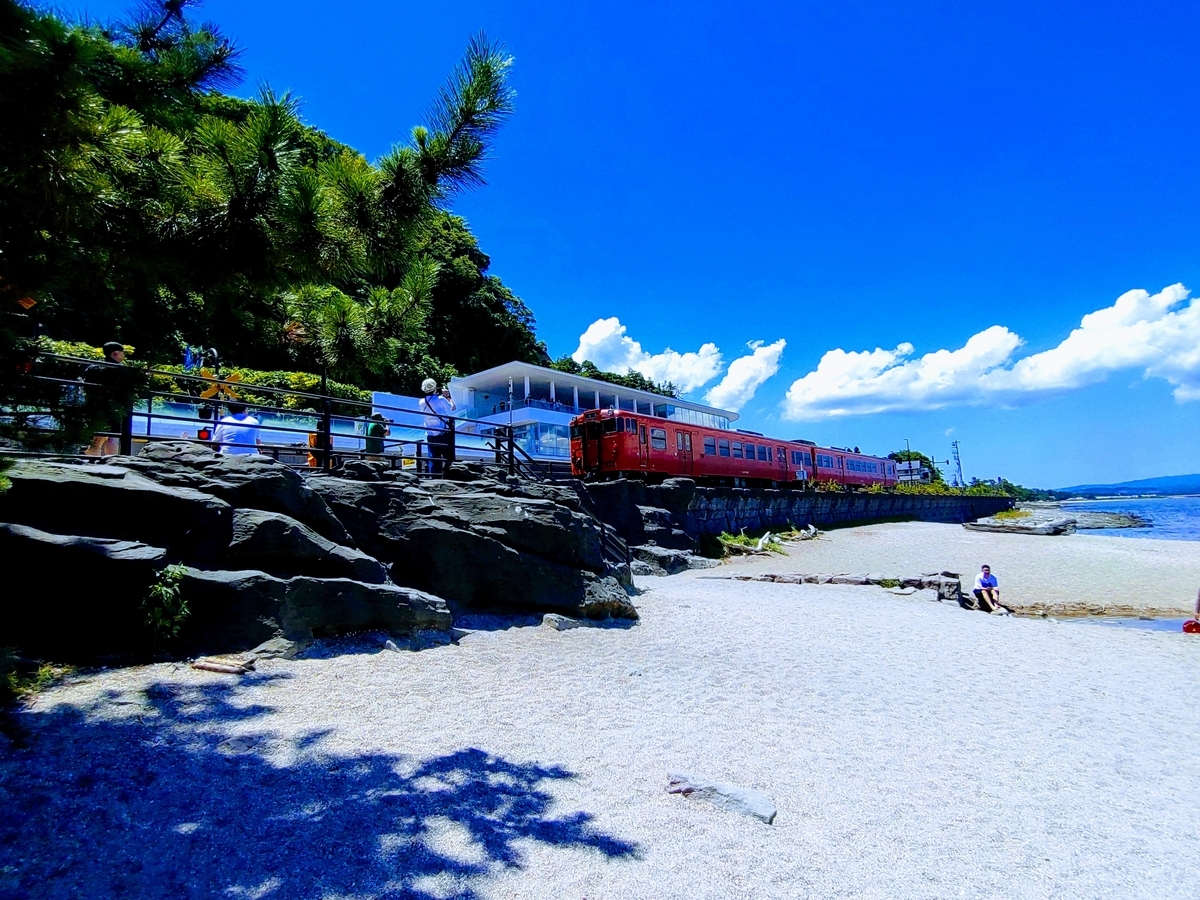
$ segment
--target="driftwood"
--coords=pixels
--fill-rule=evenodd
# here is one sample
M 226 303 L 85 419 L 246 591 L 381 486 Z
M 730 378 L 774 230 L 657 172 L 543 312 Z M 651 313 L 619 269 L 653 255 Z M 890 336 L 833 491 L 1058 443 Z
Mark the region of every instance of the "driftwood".
M 242 675 L 246 674 L 254 668 L 253 662 L 242 664 L 236 664 L 203 659 L 199 659 L 191 662 L 191 667 L 195 669 L 226 674 Z

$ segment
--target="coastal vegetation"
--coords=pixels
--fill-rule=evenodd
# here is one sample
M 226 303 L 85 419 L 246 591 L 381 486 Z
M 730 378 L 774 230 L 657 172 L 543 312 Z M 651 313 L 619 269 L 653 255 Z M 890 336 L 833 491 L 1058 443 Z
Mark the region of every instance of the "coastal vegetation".
M 325 372 L 346 384 L 412 391 L 428 374 L 438 378 L 515 359 L 548 364 L 530 309 L 497 278 L 464 221 L 447 211 L 454 196 L 484 184 L 483 166 L 496 133 L 513 112 L 512 59 L 499 44 L 478 35 L 409 138 L 374 162 L 302 120 L 298 101 L 264 86 L 250 101 L 227 93 L 240 82 L 237 47 L 213 25 L 192 23 L 189 0 L 158 0 L 112 26 L 69 22 L 56 13 L 10 0 L 0 1 L 0 352 L 20 361 L 36 333 L 95 344 L 111 338 L 141 348 L 146 363 L 176 362 L 186 346 L 218 347 L 222 361 L 253 370 Z

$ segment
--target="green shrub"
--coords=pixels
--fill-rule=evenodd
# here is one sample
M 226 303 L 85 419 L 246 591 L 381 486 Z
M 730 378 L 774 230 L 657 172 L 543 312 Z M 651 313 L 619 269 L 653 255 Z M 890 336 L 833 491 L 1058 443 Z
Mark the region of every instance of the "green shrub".
M 159 572 L 143 603 L 143 607 L 147 617 L 147 623 L 153 631 L 156 641 L 170 640 L 177 637 L 182 624 L 189 614 L 187 603 L 182 597 L 181 583 L 187 568 L 180 565 L 169 565 Z

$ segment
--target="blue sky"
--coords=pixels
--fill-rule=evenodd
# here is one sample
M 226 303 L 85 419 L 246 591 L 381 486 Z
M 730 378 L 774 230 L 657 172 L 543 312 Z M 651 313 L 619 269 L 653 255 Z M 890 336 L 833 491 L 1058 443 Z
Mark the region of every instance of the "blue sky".
M 200 11 L 244 47 L 245 94 L 261 80 L 301 96 L 306 120 L 374 158 L 407 135 L 476 30 L 505 42 L 514 57 L 518 112 L 497 142 L 486 188 L 456 201 L 503 280 L 529 304 L 553 356 L 587 350 L 597 361 L 702 382 L 691 392 L 740 405 L 743 427 L 883 453 L 909 443 L 943 460 L 959 438 L 967 474 L 1048 486 L 1200 472 L 1200 307 L 1173 285 L 1200 290 L 1200 75 L 1191 57 L 1200 37 L 1200 9 L 1189 4 L 908 3 L 636 4 L 234 2 L 211 0 Z M 105 1 L 70 7 L 105 19 L 127 7 Z M 1067 339 L 1092 312 L 1088 329 Z

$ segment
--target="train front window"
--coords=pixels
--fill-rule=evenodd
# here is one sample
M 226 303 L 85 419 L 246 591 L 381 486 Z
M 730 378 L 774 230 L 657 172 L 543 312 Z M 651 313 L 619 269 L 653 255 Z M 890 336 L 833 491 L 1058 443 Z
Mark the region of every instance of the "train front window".
M 716 439 L 711 437 L 705 437 L 703 445 L 704 449 L 703 451 L 704 455 L 712 456 L 716 455 Z
M 603 421 L 603 433 L 614 433 L 617 429 L 617 424 L 616 420 L 611 418 Z
M 583 432 L 582 426 L 573 423 L 570 427 L 570 435 L 571 439 L 581 439 Z
M 730 457 L 730 444 L 728 440 L 724 439 L 720 439 L 718 442 L 718 452 L 721 457 Z

